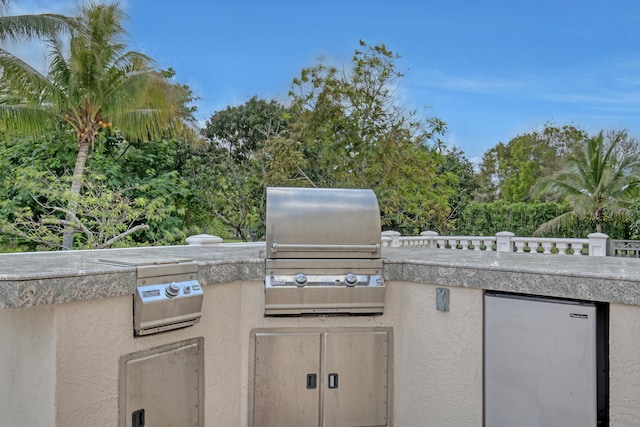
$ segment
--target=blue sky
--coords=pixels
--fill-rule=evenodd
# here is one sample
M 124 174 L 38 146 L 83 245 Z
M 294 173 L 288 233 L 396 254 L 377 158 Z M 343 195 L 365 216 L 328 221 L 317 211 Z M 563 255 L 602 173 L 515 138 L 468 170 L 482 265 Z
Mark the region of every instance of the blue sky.
M 396 67 L 405 73 L 398 91 L 398 102 L 426 116 L 437 116 L 448 124 L 447 144 L 463 150 L 468 158 L 477 162 L 485 151 L 520 134 L 542 128 L 546 123 L 574 125 L 595 134 L 601 129 L 627 129 L 633 137 L 640 137 L 640 0 L 399 0 L 393 1 L 371 0 L 184 0 L 180 1 L 128 0 L 121 2 L 130 17 L 128 24 L 130 48 L 151 55 L 162 68 L 174 67 L 178 82 L 189 85 L 200 98 L 198 117 L 203 123 L 215 111 L 243 103 L 253 96 L 286 102 L 291 81 L 303 68 L 315 65 L 319 57 L 336 66 L 348 65 L 360 38 L 371 45 L 382 43 L 401 56 Z M 47 11 L 74 13 L 74 0 L 14 0 L 13 12 L 37 13 Z

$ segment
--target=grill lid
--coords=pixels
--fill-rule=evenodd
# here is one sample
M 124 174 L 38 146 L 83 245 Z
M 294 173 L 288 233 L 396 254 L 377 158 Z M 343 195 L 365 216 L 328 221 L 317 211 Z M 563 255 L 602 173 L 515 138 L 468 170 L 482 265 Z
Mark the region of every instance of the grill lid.
M 377 199 L 373 190 L 348 189 L 268 187 L 267 192 L 266 215 L 266 255 L 268 259 L 312 258 L 319 259 L 336 259 L 340 258 L 359 259 L 377 259 L 381 257 L 381 236 L 380 213 Z

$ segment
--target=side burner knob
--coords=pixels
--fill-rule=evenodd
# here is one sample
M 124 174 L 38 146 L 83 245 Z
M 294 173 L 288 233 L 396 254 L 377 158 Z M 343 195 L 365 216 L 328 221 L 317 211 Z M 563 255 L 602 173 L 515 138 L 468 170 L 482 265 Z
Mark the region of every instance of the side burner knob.
M 166 286 L 165 291 L 167 297 L 172 298 L 178 295 L 180 288 L 179 284 L 172 282 Z
M 303 287 L 307 282 L 307 278 L 305 274 L 299 273 L 298 275 L 297 273 L 294 279 L 295 285 L 299 287 Z
M 351 287 L 356 285 L 358 281 L 357 275 L 350 273 L 346 275 L 344 279 L 344 284 L 347 286 Z

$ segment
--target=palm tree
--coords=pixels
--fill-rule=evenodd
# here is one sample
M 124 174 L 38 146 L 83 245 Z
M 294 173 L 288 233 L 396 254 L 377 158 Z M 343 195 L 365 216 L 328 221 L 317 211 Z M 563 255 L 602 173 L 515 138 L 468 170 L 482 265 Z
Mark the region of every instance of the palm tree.
M 626 215 L 631 202 L 637 196 L 640 185 L 640 156 L 636 153 L 628 153 L 621 155 L 620 146 L 626 139 L 626 131 L 613 134 L 610 141 L 606 141 L 601 131 L 597 137 L 591 138 L 575 148 L 565 159 L 565 167 L 557 173 L 538 182 L 535 188 L 536 195 L 550 193 L 570 203 L 572 210 L 543 224 L 533 233 L 539 235 L 578 220 L 590 220 L 594 222 L 598 233 L 602 232 L 604 223 L 607 217 L 615 218 Z
M 70 201 L 67 206 L 63 248 L 72 249 L 75 226 L 79 225 L 76 216 L 77 198 L 80 194 L 87 157 L 100 135 L 117 127 L 128 140 L 154 140 L 185 129 L 178 117 L 183 113 L 184 100 L 179 86 L 171 84 L 162 73 L 155 70 L 153 60 L 144 54 L 127 50 L 123 40 L 126 34 L 122 24 L 126 17 L 119 3 L 101 4 L 90 2 L 80 7 L 78 16 L 72 17 L 51 14 L 19 16 L 0 16 L 0 42 L 40 37 L 45 44 L 49 59 L 47 72 L 43 73 L 3 48 L 0 48 L 0 63 L 3 91 L 0 95 L 0 129 L 8 136 L 16 134 L 44 135 L 60 123 L 71 128 L 77 138 L 78 152 L 73 173 Z

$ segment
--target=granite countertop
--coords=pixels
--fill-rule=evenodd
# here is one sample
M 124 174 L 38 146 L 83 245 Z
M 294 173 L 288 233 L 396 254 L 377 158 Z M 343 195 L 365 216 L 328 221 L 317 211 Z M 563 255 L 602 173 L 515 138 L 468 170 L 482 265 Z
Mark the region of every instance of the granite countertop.
M 386 259 L 384 274 L 387 280 L 398 280 L 447 286 L 456 286 L 517 293 L 594 301 L 640 305 L 640 259 L 620 257 L 601 257 L 543 254 L 515 253 L 414 248 L 389 248 L 382 253 Z
M 0 254 L 0 308 L 19 308 L 50 304 L 54 304 L 134 294 L 136 284 L 136 266 L 110 263 L 105 261 L 129 262 L 133 264 L 140 261 L 157 260 L 164 263 L 174 260 L 191 260 L 198 264 L 198 278 L 203 285 L 209 285 L 244 280 L 264 280 L 264 244 L 248 244 L 240 245 L 228 244 L 221 246 L 175 246 L 56 252 L 41 252 L 6 254 Z
M 141 260 L 193 260 L 199 267 L 198 277 L 204 286 L 237 281 L 254 281 L 261 283 L 264 277 L 264 243 L 250 244 L 225 244 L 218 246 L 177 246 L 79 251 L 0 254 L 0 308 L 17 308 L 102 298 L 134 293 L 136 283 L 136 267 L 132 265 L 119 265 L 107 263 L 102 260 L 115 260 L 135 263 Z M 402 281 L 474 288 L 618 303 L 640 305 L 640 259 L 625 258 L 509 253 L 418 248 L 383 248 L 384 276 L 388 281 Z
M 175 246 L 93 250 L 48 252 L 14 253 L 0 254 L 0 281 L 13 280 L 23 280 L 103 274 L 118 272 L 136 272 L 135 266 L 115 265 L 103 261 L 108 260 L 127 260 L 133 262 L 142 259 L 157 259 L 167 261 L 174 259 L 191 259 L 199 264 L 241 261 L 246 260 L 263 258 L 262 245 L 249 244 L 245 245 L 236 245 L 228 244 L 223 246 Z
M 594 278 L 595 277 L 614 279 L 640 280 L 640 259 L 636 258 L 616 257 L 601 257 L 543 254 L 517 253 L 504 253 L 489 251 L 482 251 L 408 247 L 404 248 L 385 248 L 383 255 L 387 263 L 425 265 L 500 271 L 513 271 L 540 274 L 562 275 Z

